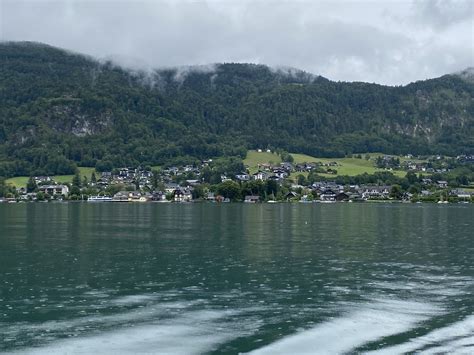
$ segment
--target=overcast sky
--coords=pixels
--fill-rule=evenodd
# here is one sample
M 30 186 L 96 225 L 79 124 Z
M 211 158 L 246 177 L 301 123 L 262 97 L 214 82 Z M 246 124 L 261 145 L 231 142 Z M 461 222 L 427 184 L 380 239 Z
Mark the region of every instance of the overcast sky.
M 224 0 L 220 1 L 84 0 L 0 0 L 0 40 L 37 41 L 102 58 L 112 58 L 122 64 L 142 68 L 205 64 L 220 62 L 248 62 L 299 68 L 334 80 L 374 82 L 395 85 L 455 72 L 474 65 L 474 0 L 336 1 L 263 1 Z

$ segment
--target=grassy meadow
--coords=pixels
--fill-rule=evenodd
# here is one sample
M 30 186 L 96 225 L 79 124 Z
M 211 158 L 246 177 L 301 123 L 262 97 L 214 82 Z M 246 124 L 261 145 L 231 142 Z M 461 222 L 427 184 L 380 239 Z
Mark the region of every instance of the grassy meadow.
M 362 159 L 352 158 L 320 158 L 314 157 L 304 154 L 291 153 L 294 159 L 295 164 L 307 162 L 307 163 L 316 162 L 326 163 L 335 162 L 339 165 L 330 168 L 337 170 L 337 175 L 344 175 L 353 176 L 363 174 L 365 173 L 372 174 L 378 171 L 385 171 L 375 167 L 374 162 L 376 157 L 384 154 L 374 153 L 370 154 L 371 158 L 370 160 L 365 160 L 365 154 L 362 154 Z M 269 163 L 279 164 L 281 161 L 281 157 L 274 153 L 262 152 L 258 152 L 254 150 L 249 150 L 243 164 L 248 166 L 251 173 L 258 171 L 258 164 Z M 402 170 L 393 170 L 392 173 L 398 176 L 402 177 L 406 175 L 406 172 Z M 321 174 L 319 175 L 330 177 L 336 175 L 328 174 Z M 298 175 L 301 173 L 291 174 L 294 175 Z
M 255 173 L 258 169 L 258 164 L 272 163 L 273 164 L 279 164 L 282 162 L 281 158 L 278 154 L 266 152 L 266 151 L 259 152 L 255 150 L 249 150 L 246 157 L 243 162 L 243 164 L 249 167 L 250 173 Z
M 5 183 L 10 184 L 18 188 L 22 187 L 26 187 L 27 182 L 29 177 L 25 176 L 16 177 L 7 179 Z M 52 177 L 55 182 L 60 183 L 71 183 L 74 175 L 58 175 Z M 95 169 L 90 167 L 78 167 L 81 178 L 86 177 L 90 179 L 92 172 L 95 172 Z

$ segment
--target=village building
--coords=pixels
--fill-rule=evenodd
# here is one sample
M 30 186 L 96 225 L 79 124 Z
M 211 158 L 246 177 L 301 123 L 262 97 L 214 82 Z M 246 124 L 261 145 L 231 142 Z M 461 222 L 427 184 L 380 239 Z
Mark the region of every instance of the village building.
M 268 179 L 269 175 L 269 174 L 263 171 L 259 171 L 253 174 L 253 179 L 256 180 L 266 181 Z
M 351 198 L 349 194 L 344 192 L 340 192 L 336 194 L 335 199 L 335 200 L 339 202 L 344 201 L 349 201 Z
M 243 172 L 241 173 L 240 173 L 235 176 L 237 180 L 242 181 L 249 181 L 251 178 L 249 174 Z
M 69 193 L 69 187 L 66 185 L 42 185 L 38 187 L 38 191 L 47 194 L 51 196 L 57 195 L 61 195 L 67 197 Z
M 178 187 L 180 188 L 175 189 L 172 194 L 174 203 L 175 202 L 191 202 L 192 200 L 192 193 L 190 189 L 186 189 L 182 188 Z
M 287 171 L 283 169 L 279 168 L 275 169 L 273 169 L 273 174 L 280 179 L 284 179 L 288 177 L 289 175 Z
M 439 188 L 446 188 L 448 187 L 448 183 L 449 182 L 445 181 L 440 180 L 442 181 L 437 181 L 437 184 Z
M 388 198 L 390 193 L 391 187 L 389 186 L 366 186 L 361 188 L 361 194 L 363 199 L 383 199 Z
M 285 200 L 289 201 L 290 200 L 294 199 L 298 197 L 298 194 L 296 192 L 292 191 L 288 192 L 285 196 Z
M 321 201 L 336 201 L 336 198 L 337 192 L 334 191 L 330 189 L 328 189 L 319 195 Z

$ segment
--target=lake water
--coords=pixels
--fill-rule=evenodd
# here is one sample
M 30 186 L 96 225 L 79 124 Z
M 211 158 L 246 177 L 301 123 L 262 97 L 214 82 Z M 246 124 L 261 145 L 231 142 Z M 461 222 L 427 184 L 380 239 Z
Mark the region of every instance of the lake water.
M 38 203 L 0 205 L 0 352 L 27 354 L 239 354 L 336 354 L 343 353 L 396 354 L 408 352 L 474 354 L 474 205 L 380 204 L 222 204 L 128 204 Z

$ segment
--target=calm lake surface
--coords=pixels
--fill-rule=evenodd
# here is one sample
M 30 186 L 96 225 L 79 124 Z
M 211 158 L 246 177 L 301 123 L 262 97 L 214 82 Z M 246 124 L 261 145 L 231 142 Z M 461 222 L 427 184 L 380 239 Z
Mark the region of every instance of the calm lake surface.
M 140 204 L 32 203 L 0 205 L 0 352 L 30 354 L 120 354 L 124 353 L 179 354 L 319 354 L 362 353 L 397 354 L 409 352 L 474 354 L 474 205 L 386 204 L 278 204 L 272 205 L 218 204 Z

